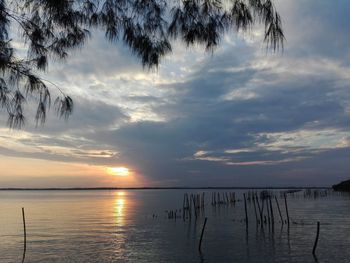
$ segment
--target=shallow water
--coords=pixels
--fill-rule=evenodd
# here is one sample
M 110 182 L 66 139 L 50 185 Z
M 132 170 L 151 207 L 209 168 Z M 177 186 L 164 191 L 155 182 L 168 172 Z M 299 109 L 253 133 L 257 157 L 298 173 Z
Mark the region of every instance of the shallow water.
M 21 209 L 24 206 L 27 224 L 27 246 L 24 262 L 318 262 L 350 262 L 350 196 L 331 193 L 324 197 L 316 198 L 304 198 L 303 192 L 288 196 L 288 203 L 291 222 L 290 227 L 281 224 L 275 202 L 273 202 L 275 221 L 274 227 L 266 225 L 262 228 L 256 225 L 253 203 L 248 201 L 248 230 L 244 222 L 244 201 L 231 205 L 211 206 L 211 191 L 205 191 L 206 201 L 204 213 L 196 221 L 193 216 L 191 221 L 180 218 L 170 220 L 165 210 L 182 209 L 183 193 L 202 193 L 202 190 L 124 190 L 122 191 L 0 191 L 0 263 L 22 262 L 23 252 L 23 229 Z M 317 260 L 311 254 L 316 232 L 316 221 L 321 221 L 320 239 L 317 249 Z M 202 245 L 202 254 L 197 251 L 204 218 L 208 218 Z M 242 193 L 249 190 L 219 190 L 223 192 L 236 192 L 236 197 L 242 200 Z M 278 198 L 284 220 L 286 216 L 284 202 L 278 193 Z

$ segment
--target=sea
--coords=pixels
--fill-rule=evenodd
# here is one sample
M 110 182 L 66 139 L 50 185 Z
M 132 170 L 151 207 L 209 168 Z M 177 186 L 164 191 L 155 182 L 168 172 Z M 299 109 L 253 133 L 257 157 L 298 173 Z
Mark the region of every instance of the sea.
M 146 189 L 136 190 L 6 190 L 0 191 L 0 263 L 25 262 L 31 263 L 66 262 L 84 263 L 93 262 L 150 262 L 154 263 L 189 262 L 234 262 L 238 263 L 255 262 L 296 262 L 350 262 L 350 194 L 334 192 L 330 189 Z M 317 232 L 317 222 L 319 222 L 318 242 L 313 253 Z

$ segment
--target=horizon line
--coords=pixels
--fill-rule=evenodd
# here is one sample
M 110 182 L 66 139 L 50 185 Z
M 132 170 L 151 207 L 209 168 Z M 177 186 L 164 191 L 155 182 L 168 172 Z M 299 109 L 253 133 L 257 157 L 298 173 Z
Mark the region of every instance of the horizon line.
M 170 190 L 193 189 L 232 189 L 238 189 L 236 190 L 243 189 L 331 189 L 333 186 L 288 186 L 280 187 L 282 186 L 275 187 L 271 186 L 261 187 L 249 187 L 245 186 L 241 187 L 222 187 L 218 186 L 210 187 L 186 187 L 180 186 L 178 187 L 55 187 L 35 188 L 13 187 L 4 188 L 0 188 L 0 191 L 54 191 L 58 191 L 63 190 L 61 191 L 86 190 Z

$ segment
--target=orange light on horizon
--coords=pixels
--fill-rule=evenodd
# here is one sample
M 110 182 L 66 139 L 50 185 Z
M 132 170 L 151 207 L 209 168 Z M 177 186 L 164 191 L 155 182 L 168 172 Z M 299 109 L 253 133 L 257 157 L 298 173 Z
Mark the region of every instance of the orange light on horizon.
M 107 173 L 111 175 L 122 176 L 128 176 L 130 173 L 129 169 L 125 167 L 108 167 L 107 169 Z

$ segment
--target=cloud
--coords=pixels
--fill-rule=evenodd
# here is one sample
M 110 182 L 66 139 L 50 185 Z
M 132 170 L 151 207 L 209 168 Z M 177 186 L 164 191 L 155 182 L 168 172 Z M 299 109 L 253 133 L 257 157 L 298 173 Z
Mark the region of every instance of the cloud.
M 349 152 L 350 124 L 350 100 L 348 79 L 350 75 L 348 22 L 347 15 L 350 5 L 344 0 L 330 1 L 303 0 L 299 1 L 284 0 L 275 2 L 284 20 L 287 40 L 283 53 L 266 54 L 262 46 L 260 37 L 253 37 L 246 41 L 239 37 L 227 35 L 214 55 L 204 53 L 199 46 L 188 50 L 177 43 L 173 54 L 165 58 L 158 71 L 151 72 L 143 71 L 137 59 L 133 58 L 124 46 L 107 44 L 98 33 L 86 48 L 72 56 L 66 63 L 51 69 L 47 78 L 64 86 L 66 91 L 70 91 L 76 102 L 75 112 L 69 123 L 50 117 L 45 127 L 35 128 L 30 126 L 20 135 L 4 130 L 0 138 L 2 155 L 68 162 L 81 162 L 92 165 L 126 165 L 147 178 L 149 185 L 230 185 L 245 186 L 331 184 L 346 176 L 350 168 L 345 159 Z M 260 29 L 256 29 L 251 35 L 259 36 Z

